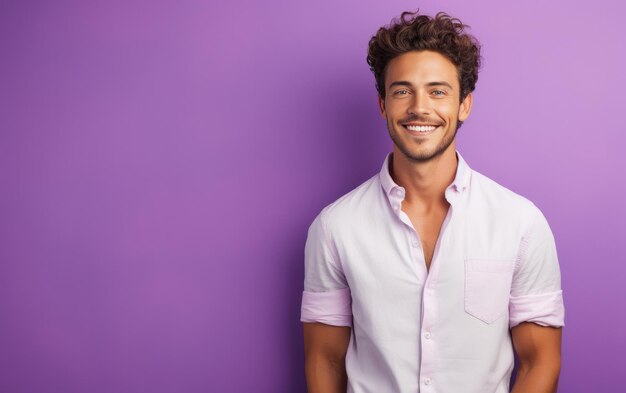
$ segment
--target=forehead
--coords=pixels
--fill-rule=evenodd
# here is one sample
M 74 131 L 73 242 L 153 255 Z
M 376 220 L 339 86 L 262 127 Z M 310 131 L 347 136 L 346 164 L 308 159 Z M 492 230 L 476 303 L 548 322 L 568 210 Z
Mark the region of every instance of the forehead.
M 392 83 L 399 80 L 408 81 L 416 85 L 424 84 L 433 81 L 446 81 L 456 88 L 459 86 L 458 73 L 455 65 L 445 56 L 437 52 L 425 50 L 423 51 L 413 51 L 405 53 L 394 58 L 388 63 L 385 74 L 385 84 L 387 88 Z

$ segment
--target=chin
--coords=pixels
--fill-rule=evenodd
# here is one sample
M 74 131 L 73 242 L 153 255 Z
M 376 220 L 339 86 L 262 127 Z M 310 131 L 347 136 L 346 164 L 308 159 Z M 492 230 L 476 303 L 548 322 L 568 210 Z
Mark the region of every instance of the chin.
M 398 147 L 402 154 L 411 160 L 424 162 L 433 159 L 442 155 L 449 150 L 452 145 L 453 144 L 449 144 L 444 148 L 439 144 L 434 145 L 428 144 L 428 146 L 422 146 L 414 148 L 407 148 L 407 144 L 403 147 Z

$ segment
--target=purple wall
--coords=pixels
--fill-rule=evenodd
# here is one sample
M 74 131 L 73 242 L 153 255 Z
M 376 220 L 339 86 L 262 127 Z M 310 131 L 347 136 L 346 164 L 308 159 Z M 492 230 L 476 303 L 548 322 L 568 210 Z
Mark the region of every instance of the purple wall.
M 458 148 L 472 167 L 535 202 L 550 221 L 559 249 L 566 306 L 561 392 L 608 392 L 623 384 L 622 370 L 626 325 L 624 310 L 626 263 L 623 250 L 625 213 L 624 102 L 626 58 L 623 42 L 623 2 L 597 1 L 585 8 L 564 0 L 544 2 L 361 1 L 90 1 L 25 2 L 0 1 L 0 316 L 0 392 L 304 392 L 302 337 L 299 310 L 303 276 L 303 249 L 307 227 L 321 208 L 376 173 L 391 146 L 384 123 L 377 113 L 373 79 L 365 62 L 366 43 L 376 29 L 403 10 L 419 7 L 429 13 L 444 10 L 468 23 L 484 46 L 484 66 L 478 82 L 473 113 L 460 132 Z

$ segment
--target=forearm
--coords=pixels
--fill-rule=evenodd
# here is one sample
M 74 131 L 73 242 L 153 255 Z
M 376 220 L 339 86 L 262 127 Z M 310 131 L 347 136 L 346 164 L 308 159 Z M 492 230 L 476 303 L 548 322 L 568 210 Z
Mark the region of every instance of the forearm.
M 309 393 L 345 393 L 347 388 L 347 376 L 345 368 L 345 361 L 342 359 L 333 360 L 319 356 L 310 356 L 306 361 L 305 368 L 308 390 Z
M 537 365 L 522 366 L 519 368 L 514 386 L 511 393 L 556 393 L 559 374 L 559 367 L 552 364 L 535 364 Z

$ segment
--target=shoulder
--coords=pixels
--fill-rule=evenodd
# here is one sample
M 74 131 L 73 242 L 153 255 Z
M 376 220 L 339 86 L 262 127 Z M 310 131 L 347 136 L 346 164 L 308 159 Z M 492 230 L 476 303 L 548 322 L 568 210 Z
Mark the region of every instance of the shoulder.
M 524 226 L 528 226 L 540 216 L 543 217 L 542 213 L 535 203 L 526 197 L 519 194 L 477 171 L 472 170 L 470 190 L 471 188 L 470 198 L 474 206 L 478 206 L 483 211 L 509 220 L 513 219 Z
M 356 221 L 366 213 L 376 207 L 383 195 L 383 192 L 378 173 L 355 188 L 323 208 L 316 218 L 328 231 L 333 232 L 339 227 L 350 223 Z

